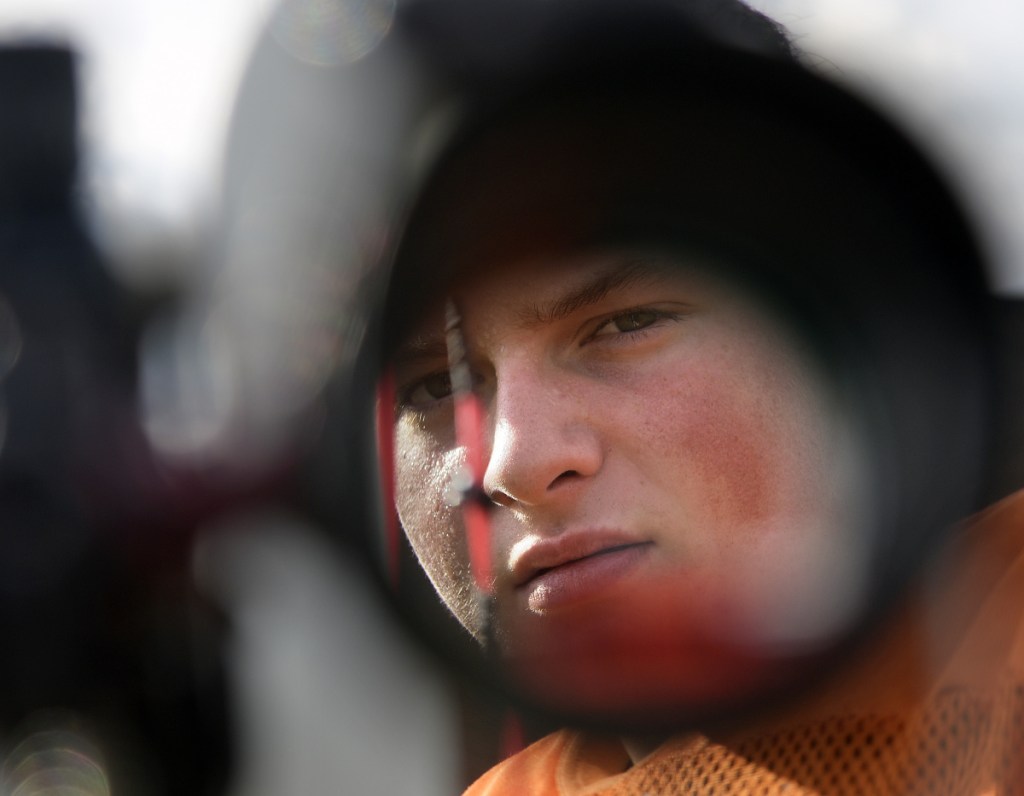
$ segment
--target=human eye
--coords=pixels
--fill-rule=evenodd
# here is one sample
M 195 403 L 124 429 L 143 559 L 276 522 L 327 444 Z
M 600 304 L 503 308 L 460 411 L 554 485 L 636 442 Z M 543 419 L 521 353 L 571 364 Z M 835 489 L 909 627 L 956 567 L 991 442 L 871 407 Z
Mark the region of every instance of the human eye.
M 623 311 L 601 320 L 584 342 L 616 337 L 640 335 L 669 321 L 677 320 L 681 317 L 680 313 L 661 310 L 654 308 L 640 307 Z
M 398 393 L 398 400 L 399 408 L 407 408 L 423 410 L 431 407 L 447 399 L 453 393 L 449 370 L 440 370 L 416 379 L 401 388 Z

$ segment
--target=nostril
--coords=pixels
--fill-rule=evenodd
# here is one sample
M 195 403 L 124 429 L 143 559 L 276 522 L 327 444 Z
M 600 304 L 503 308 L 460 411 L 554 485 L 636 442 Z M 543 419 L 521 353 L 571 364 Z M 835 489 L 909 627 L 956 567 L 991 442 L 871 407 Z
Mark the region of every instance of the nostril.
M 489 499 L 495 504 L 502 507 L 509 507 L 515 503 L 514 499 L 510 495 L 503 491 L 495 489 L 488 492 Z
M 569 470 L 562 473 L 554 479 L 549 486 L 549 489 L 559 485 L 567 481 L 573 480 L 581 475 L 577 470 Z

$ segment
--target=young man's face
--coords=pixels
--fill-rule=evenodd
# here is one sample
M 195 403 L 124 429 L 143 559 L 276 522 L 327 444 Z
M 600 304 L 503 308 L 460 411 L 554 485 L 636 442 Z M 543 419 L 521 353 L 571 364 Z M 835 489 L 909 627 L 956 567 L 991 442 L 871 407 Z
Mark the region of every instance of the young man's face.
M 684 677 L 701 698 L 722 695 L 748 676 L 748 654 L 771 656 L 827 632 L 849 606 L 846 565 L 855 557 L 841 531 L 845 488 L 838 464 L 839 433 L 831 399 L 809 357 L 771 313 L 709 271 L 628 254 L 609 253 L 507 264 L 458 281 L 450 294 L 459 307 L 477 394 L 487 412 L 484 489 L 494 505 L 490 513 L 494 606 L 491 631 L 504 658 L 517 663 L 534 690 L 585 705 L 612 685 L 627 683 L 622 700 L 663 700 L 653 681 L 666 672 Z M 451 487 L 466 453 L 456 445 L 443 332 L 443 307 L 436 307 L 394 359 L 398 401 L 395 418 L 397 508 L 413 547 L 442 598 L 471 633 L 484 635 L 458 509 L 452 507 Z

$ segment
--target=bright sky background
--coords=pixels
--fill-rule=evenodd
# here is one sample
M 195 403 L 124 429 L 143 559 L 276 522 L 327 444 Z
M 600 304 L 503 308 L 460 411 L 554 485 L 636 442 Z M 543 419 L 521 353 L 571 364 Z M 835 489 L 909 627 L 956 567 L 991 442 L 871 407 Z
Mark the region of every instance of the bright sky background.
M 145 248 L 193 238 L 211 218 L 219 169 L 218 162 L 232 97 L 251 46 L 269 10 L 271 0 L 0 0 L 0 41 L 29 34 L 72 37 L 84 52 L 85 137 L 89 159 L 85 177 L 105 218 L 121 221 L 122 244 Z M 800 46 L 831 74 L 877 99 L 923 136 L 961 184 L 975 211 L 996 264 L 996 282 L 1002 291 L 1024 295 L 1024 73 L 1024 50 L 1015 42 L 1024 26 L 1024 4 L 1003 0 L 749 0 L 790 28 Z

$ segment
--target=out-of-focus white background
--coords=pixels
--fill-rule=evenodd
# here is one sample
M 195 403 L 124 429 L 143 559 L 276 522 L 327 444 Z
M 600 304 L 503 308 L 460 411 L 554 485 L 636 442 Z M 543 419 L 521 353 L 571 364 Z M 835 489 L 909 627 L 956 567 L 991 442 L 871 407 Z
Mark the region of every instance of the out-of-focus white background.
M 219 163 L 234 95 L 250 52 L 273 4 L 269 0 L 0 0 L 0 43 L 15 40 L 68 41 L 80 54 L 81 138 L 85 163 L 80 178 L 95 222 L 116 239 L 112 241 L 122 262 L 149 259 L 155 251 L 190 249 L 214 219 Z M 128 278 L 146 284 L 147 273 L 127 273 Z
M 117 244 L 126 252 L 189 244 L 210 220 L 216 203 L 218 162 L 232 99 L 249 50 L 269 12 L 273 0 L 1 0 L 0 39 L 32 35 L 70 37 L 84 52 L 85 138 L 89 158 L 83 182 L 102 222 L 116 222 Z M 1024 135 L 1024 52 L 1015 41 L 1024 24 L 1024 6 L 1011 0 L 803 0 L 751 0 L 751 4 L 785 24 L 813 63 L 835 78 L 869 94 L 922 136 L 959 182 L 976 215 L 994 261 L 996 286 L 1004 293 L 1024 294 Z
M 1000 292 L 1024 295 L 1024 134 L 1024 50 L 1018 44 L 1017 33 L 1024 25 L 1024 6 L 1011 0 L 857 0 L 750 0 L 750 4 L 787 26 L 810 61 L 828 75 L 870 97 L 910 130 L 958 183 L 991 252 L 996 287 Z

